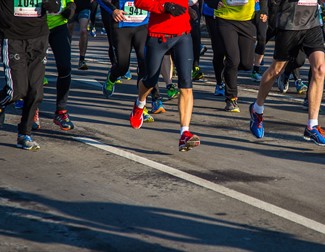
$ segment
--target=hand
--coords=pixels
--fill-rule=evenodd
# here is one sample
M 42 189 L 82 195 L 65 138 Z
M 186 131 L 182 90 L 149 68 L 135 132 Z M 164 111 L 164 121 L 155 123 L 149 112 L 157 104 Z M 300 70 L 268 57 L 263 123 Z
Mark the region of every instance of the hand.
M 61 7 L 60 1 L 56 0 L 42 0 L 42 4 L 43 8 L 49 12 L 50 13 L 55 13 L 59 11 L 60 9 L 60 5 Z
M 75 13 L 76 7 L 75 3 L 71 2 L 69 2 L 66 7 L 61 13 L 61 15 L 65 18 L 69 20 L 72 19 Z
M 192 8 L 190 7 L 188 8 L 189 14 L 192 20 L 196 20 L 198 17 L 197 12 Z
M 260 20 L 265 23 L 266 21 L 267 23 L 268 16 L 265 14 L 260 14 Z
M 165 13 L 169 13 L 170 14 L 173 16 L 178 16 L 184 14 L 186 10 L 186 8 L 180 5 L 174 3 L 166 2 L 164 5 L 164 9 Z
M 121 22 L 126 20 L 125 16 L 123 15 L 128 14 L 124 11 L 119 9 L 115 9 L 112 14 L 112 16 L 115 22 Z

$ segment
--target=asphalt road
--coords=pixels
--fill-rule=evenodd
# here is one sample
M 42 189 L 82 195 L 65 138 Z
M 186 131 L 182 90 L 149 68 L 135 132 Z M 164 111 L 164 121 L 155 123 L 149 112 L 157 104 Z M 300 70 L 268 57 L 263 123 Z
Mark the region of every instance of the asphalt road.
M 325 164 L 325 149 L 304 141 L 302 137 L 308 114 L 302 108 L 303 96 L 297 95 L 292 82 L 288 94 L 280 95 L 275 86 L 267 101 L 265 115 L 265 138 L 259 141 L 250 134 L 248 107 L 256 96 L 258 83 L 251 81 L 248 72 L 241 72 L 239 78 L 239 105 L 242 113 L 224 112 L 224 99 L 213 95 L 214 85 L 212 66 L 212 54 L 208 39 L 202 38 L 209 49 L 201 60 L 201 67 L 206 76 L 206 81 L 194 83 L 195 105 L 190 129 L 201 137 L 201 146 L 186 153 L 178 151 L 179 128 L 178 123 L 177 100 L 165 101 L 166 113 L 155 116 L 155 123 L 144 124 L 140 130 L 131 129 L 128 119 L 136 94 L 136 62 L 133 56 L 131 64 L 133 78 L 117 86 L 115 95 L 109 100 L 103 97 L 101 88 L 110 65 L 107 54 L 107 42 L 105 36 L 90 38 L 87 54 L 89 71 L 77 71 L 78 45 L 76 37 L 73 42 L 73 77 L 68 109 L 76 128 L 69 132 L 60 131 L 52 121 L 56 98 L 55 75 L 55 64 L 50 50 L 46 74 L 50 84 L 44 88 L 45 96 L 40 109 L 41 129 L 34 132 L 33 137 L 42 147 L 37 153 L 16 149 L 16 125 L 19 120 L 19 111 L 12 106 L 8 108 L 5 127 L 0 131 L 0 252 L 19 251 L 77 251 L 266 251 L 325 251 Z M 273 43 L 269 43 L 266 54 L 266 67 L 270 63 Z M 307 79 L 308 64 L 302 68 L 303 79 Z M 320 117 L 320 124 L 325 125 L 324 105 Z M 166 97 L 165 85 L 161 82 L 161 93 Z

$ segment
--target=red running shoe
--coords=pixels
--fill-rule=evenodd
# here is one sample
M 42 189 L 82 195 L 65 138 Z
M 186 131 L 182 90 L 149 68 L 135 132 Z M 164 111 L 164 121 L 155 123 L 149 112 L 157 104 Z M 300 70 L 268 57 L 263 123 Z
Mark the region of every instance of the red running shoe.
M 179 140 L 179 151 L 188 151 L 192 149 L 192 148 L 200 145 L 200 140 L 198 136 L 193 134 L 188 131 L 184 131 L 180 139 Z
M 143 123 L 143 110 L 145 109 L 142 109 L 136 106 L 136 103 L 134 103 L 134 106 L 131 114 L 130 115 L 130 126 L 131 124 L 132 128 L 137 129 L 141 128 L 141 127 Z

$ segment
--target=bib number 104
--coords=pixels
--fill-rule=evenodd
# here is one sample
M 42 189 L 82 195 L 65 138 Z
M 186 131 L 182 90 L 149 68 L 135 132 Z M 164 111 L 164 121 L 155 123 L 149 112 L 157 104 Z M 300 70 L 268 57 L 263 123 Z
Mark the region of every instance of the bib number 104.
M 41 2 L 41 0 L 20 0 L 16 1 L 17 3 L 17 7 L 37 7 L 39 6 L 39 2 Z

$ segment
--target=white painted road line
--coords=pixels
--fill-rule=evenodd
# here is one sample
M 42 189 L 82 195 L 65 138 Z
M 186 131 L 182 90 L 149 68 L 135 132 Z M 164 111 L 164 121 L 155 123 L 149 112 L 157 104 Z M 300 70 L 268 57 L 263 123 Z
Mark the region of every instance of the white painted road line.
M 308 228 L 319 232 L 325 235 L 325 225 L 290 211 L 281 208 L 271 204 L 252 197 L 236 191 L 232 190 L 220 185 L 213 183 L 209 181 L 187 173 L 176 169 L 145 158 L 139 156 L 112 146 L 102 143 L 93 139 L 80 137 L 74 137 L 74 139 L 89 145 L 106 151 L 111 153 L 128 159 L 150 167 L 163 172 L 185 180 L 193 183 L 197 185 L 211 190 L 242 202 L 278 216 L 293 222 L 304 226 Z

